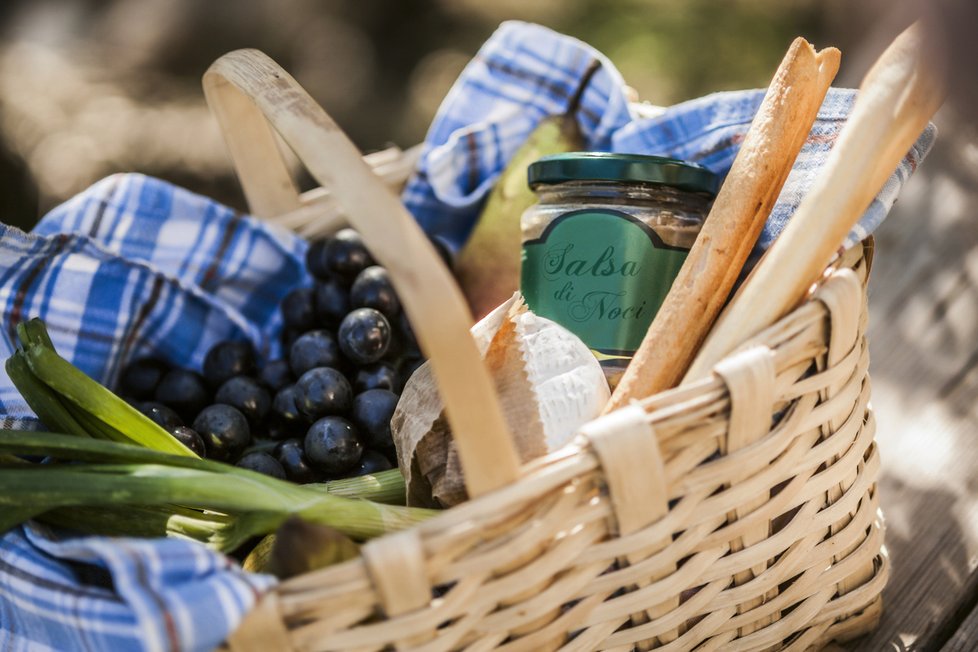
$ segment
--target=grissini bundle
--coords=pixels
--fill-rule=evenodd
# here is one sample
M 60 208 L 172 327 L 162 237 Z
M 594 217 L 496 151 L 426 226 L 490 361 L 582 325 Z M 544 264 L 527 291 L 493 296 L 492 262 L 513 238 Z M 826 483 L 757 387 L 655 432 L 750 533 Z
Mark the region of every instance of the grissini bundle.
M 707 376 L 715 364 L 747 339 L 773 323 L 801 301 L 811 286 L 818 280 L 845 238 L 914 143 L 942 103 L 946 93 L 943 75 L 926 57 L 920 26 L 915 25 L 903 32 L 883 53 L 864 78 L 853 110 L 813 187 L 802 201 L 791 220 L 718 321 L 685 377 L 684 383 Z
M 684 264 L 606 408 L 606 413 L 626 404 L 632 399 L 646 396 L 678 384 L 724 304 L 778 196 L 817 115 L 818 110 L 839 67 L 840 53 L 833 47 L 817 52 L 804 38 L 797 38 L 791 45 L 773 79 L 707 219 Z

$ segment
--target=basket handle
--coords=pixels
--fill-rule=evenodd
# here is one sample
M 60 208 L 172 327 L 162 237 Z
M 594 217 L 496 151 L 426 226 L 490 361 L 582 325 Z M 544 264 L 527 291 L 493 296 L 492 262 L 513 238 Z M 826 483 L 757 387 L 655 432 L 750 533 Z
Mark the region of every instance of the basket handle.
M 359 151 L 327 114 L 294 79 L 266 55 L 254 49 L 236 50 L 216 60 L 202 78 L 205 96 L 220 125 L 251 209 L 264 218 L 297 209 L 300 198 L 276 143 L 273 128 L 294 151 L 310 173 L 343 207 L 351 224 L 360 231 L 375 258 L 391 272 L 392 281 L 424 351 L 428 354 L 457 446 L 469 495 L 474 497 L 513 482 L 519 478 L 519 460 L 492 381 L 469 330 L 472 320 L 460 291 L 441 259 L 407 210 L 363 160 Z

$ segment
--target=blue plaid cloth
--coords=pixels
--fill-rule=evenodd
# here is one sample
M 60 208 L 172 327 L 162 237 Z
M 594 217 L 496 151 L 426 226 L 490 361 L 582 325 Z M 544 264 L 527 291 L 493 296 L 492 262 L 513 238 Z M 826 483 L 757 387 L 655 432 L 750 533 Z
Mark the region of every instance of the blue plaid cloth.
M 280 344 L 274 335 L 282 328 L 278 302 L 291 287 L 310 283 L 303 260 L 306 244 L 297 236 L 238 213 L 211 200 L 137 174 L 111 176 L 46 215 L 30 235 L 0 224 L 0 305 L 4 312 L 0 353 L 4 359 L 15 349 L 15 325 L 28 318 L 42 317 L 59 352 L 92 377 L 112 387 L 123 365 L 138 356 L 153 353 L 177 365 L 199 368 L 208 349 L 222 339 L 249 339 L 264 357 L 280 355 Z M 0 386 L 0 428 L 30 427 L 34 416 L 5 375 Z
M 199 367 L 208 348 L 228 337 L 251 340 L 265 358 L 280 355 L 278 302 L 290 288 L 311 282 L 302 265 L 306 244 L 299 238 L 164 182 L 133 174 L 112 176 L 48 214 L 30 235 L 0 224 L 0 356 L 6 358 L 14 349 L 16 324 L 31 317 L 44 318 L 58 351 L 96 380 L 113 387 L 121 367 L 134 358 L 151 352 L 179 366 Z M 578 116 L 589 149 L 667 155 L 696 161 L 725 175 L 764 93 L 760 91 L 720 93 L 672 107 L 656 118 L 638 118 L 626 100 L 623 80 L 608 60 L 587 45 L 538 26 L 506 22 L 479 52 L 447 96 L 428 134 L 419 168 L 403 192 L 403 201 L 429 233 L 440 235 L 457 250 L 470 232 L 486 194 L 512 154 L 543 117 L 562 112 L 583 78 L 593 72 L 583 93 Z M 220 643 L 274 580 L 242 572 L 226 558 L 191 542 L 68 537 L 37 525 L 27 525 L 0 537 L 0 650 L 204 650 Z M 760 240 L 763 247 L 777 235 L 812 182 L 854 102 L 854 91 L 831 90 Z M 849 238 L 850 245 L 863 238 L 883 220 L 904 182 L 927 153 L 936 133 L 928 126 Z M 0 428 L 37 427 L 37 421 L 6 375 L 0 372 Z
M 0 540 L 0 649 L 25 652 L 83 650 L 103 651 L 146 650 L 165 652 L 180 650 L 209 650 L 219 645 L 275 580 L 270 576 L 245 573 L 232 561 L 197 544 L 174 539 L 149 540 L 90 537 L 67 538 L 36 525 L 16 529 Z
M 674 106 L 655 118 L 640 118 L 626 100 L 625 83 L 610 61 L 590 46 L 540 26 L 518 22 L 505 22 L 466 67 L 438 111 L 427 136 L 418 168 L 401 197 L 426 231 L 439 233 L 457 252 L 476 222 L 482 203 L 507 162 L 543 117 L 565 113 L 570 99 L 594 66 L 599 66 L 585 86 L 577 116 L 588 150 L 668 156 L 697 162 L 722 176 L 726 175 L 765 93 L 761 90 L 717 93 Z M 823 102 L 816 121 L 758 241 L 754 257 L 773 242 L 812 185 L 855 101 L 855 90 L 831 89 Z M 904 183 L 926 155 L 936 136 L 936 128 L 929 124 L 846 240 L 849 247 L 869 235 L 884 219 Z
M 108 178 L 46 215 L 31 235 L 0 224 L 0 307 L 3 311 L 0 358 L 6 359 L 14 349 L 16 323 L 37 316 L 45 320 L 57 351 L 94 378 L 112 387 L 122 366 L 135 357 L 153 353 L 176 365 L 199 368 L 208 349 L 223 338 L 249 339 L 267 357 L 281 354 L 279 300 L 293 287 L 311 282 L 304 268 L 305 243 L 300 237 L 158 180 L 130 173 Z M 36 524 L 17 528 L 0 539 L 0 650 L 208 650 L 216 646 L 234 629 L 274 578 L 245 573 L 227 558 L 191 541 L 68 537 Z M 31 428 L 40 425 L 4 372 L 0 372 L 0 412 L 3 428 Z

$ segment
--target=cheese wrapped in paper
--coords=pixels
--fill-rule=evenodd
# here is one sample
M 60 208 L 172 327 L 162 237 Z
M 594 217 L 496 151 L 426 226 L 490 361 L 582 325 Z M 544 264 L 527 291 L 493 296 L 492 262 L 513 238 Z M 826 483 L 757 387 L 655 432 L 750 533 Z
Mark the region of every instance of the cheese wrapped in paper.
M 516 294 L 472 327 L 471 332 L 492 376 L 521 460 L 525 462 L 559 449 L 571 440 L 579 427 L 599 415 L 611 394 L 599 363 L 584 343 L 570 331 L 528 310 L 520 295 Z M 412 505 L 450 506 L 466 500 L 462 470 L 431 368 L 427 363 L 415 372 L 406 385 L 392 420 L 392 430 L 400 464 L 408 487 L 408 503 Z

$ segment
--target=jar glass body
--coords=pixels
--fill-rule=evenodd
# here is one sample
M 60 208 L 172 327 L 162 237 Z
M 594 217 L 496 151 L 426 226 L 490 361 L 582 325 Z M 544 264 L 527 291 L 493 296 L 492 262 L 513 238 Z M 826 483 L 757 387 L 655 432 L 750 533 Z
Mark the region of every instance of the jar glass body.
M 615 386 L 654 317 L 701 228 L 713 199 L 711 194 L 689 192 L 670 186 L 650 183 L 576 180 L 535 186 L 539 201 L 522 215 L 523 265 L 520 286 L 530 308 L 544 317 L 550 318 L 578 335 L 597 356 L 611 385 Z
M 654 230 L 666 244 L 690 249 L 699 232 L 714 198 L 708 194 L 686 192 L 670 186 L 653 184 L 600 181 L 569 181 L 555 184 L 540 184 L 535 189 L 539 201 L 525 211 L 521 219 L 522 241 L 539 238 L 545 228 L 555 219 L 569 212 L 589 208 L 616 210 L 635 217 Z

